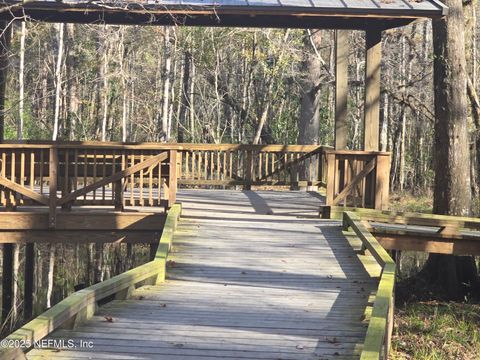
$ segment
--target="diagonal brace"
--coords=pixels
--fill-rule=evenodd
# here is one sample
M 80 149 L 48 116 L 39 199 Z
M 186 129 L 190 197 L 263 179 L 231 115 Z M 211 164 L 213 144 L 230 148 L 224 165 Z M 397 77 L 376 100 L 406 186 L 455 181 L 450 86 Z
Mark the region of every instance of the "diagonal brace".
M 335 206 L 347 196 L 353 188 L 357 186 L 365 177 L 375 169 L 376 165 L 376 159 L 374 158 L 365 166 L 363 170 L 359 172 L 357 176 L 342 190 L 333 201 L 331 205 L 331 206 Z
M 160 162 L 165 161 L 168 157 L 168 152 L 164 152 L 146 160 L 135 165 L 127 168 L 112 175 L 101 180 L 70 193 L 61 198 L 57 202 L 57 206 L 67 203 L 76 199 L 76 198 L 84 195 L 108 184 L 129 176 L 146 168 L 148 168 L 156 165 Z
M 39 203 L 46 205 L 48 205 L 49 201 L 48 197 L 45 196 L 29 189 L 14 182 L 2 176 L 0 176 L 0 185 L 1 185 L 11 190 L 21 194 Z

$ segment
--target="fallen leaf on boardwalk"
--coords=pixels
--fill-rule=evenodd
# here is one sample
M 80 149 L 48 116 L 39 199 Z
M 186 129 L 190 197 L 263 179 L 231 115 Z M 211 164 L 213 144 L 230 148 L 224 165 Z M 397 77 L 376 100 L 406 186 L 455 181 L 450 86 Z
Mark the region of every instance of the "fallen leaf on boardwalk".
M 241 274 L 246 274 L 246 271 L 241 271 Z
M 176 262 L 172 260 L 168 260 L 166 266 L 168 267 L 166 268 L 174 267 L 176 266 Z
M 338 343 L 338 342 L 336 337 L 330 338 L 326 337 L 326 341 L 329 343 L 334 344 Z
M 182 348 L 184 345 L 185 344 L 177 343 L 179 344 L 175 344 L 173 345 L 177 348 Z
M 110 323 L 113 323 L 114 322 L 113 317 L 109 316 L 104 316 L 105 320 Z
M 159 306 L 161 307 L 167 307 L 167 304 L 164 303 Z
M 329 279 L 332 279 L 334 277 L 331 275 L 327 275 L 328 280 Z
M 337 356 L 341 355 L 337 352 L 336 352 L 332 355 Z
M 296 349 L 303 350 L 304 348 L 304 346 L 302 345 L 298 345 L 297 344 Z

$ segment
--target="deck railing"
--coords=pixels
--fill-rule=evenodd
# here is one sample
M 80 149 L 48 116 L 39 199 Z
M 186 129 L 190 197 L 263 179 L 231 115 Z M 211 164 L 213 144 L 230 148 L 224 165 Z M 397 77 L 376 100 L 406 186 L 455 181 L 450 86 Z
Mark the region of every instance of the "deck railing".
M 115 205 L 115 209 L 121 209 L 125 206 L 159 206 L 170 207 L 176 200 L 176 172 L 177 154 L 175 149 L 160 149 L 123 145 L 92 143 L 49 143 L 45 144 L 33 143 L 20 144 L 16 143 L 0 144 L 0 202 L 9 209 L 24 205 L 44 205 L 49 207 L 54 217 L 56 207 L 68 208 L 75 205 Z M 54 218 L 52 218 L 52 227 L 54 227 Z
M 330 147 L 311 145 L 255 145 L 233 144 L 180 144 L 180 165 L 179 184 L 200 186 L 205 185 L 242 186 L 249 189 L 252 185 L 263 186 L 288 186 L 292 188 L 305 187 L 325 187 L 325 164 L 324 151 Z
M 245 190 L 255 186 L 267 186 L 272 187 L 287 186 L 292 189 L 305 188 L 312 190 L 322 188 L 326 189 L 326 206 L 349 206 L 380 209 L 388 207 L 388 194 L 390 154 L 385 152 L 336 150 L 326 146 L 306 145 L 189 144 L 147 143 L 57 142 L 7 142 L 0 145 L 0 201 L 4 206 L 13 207 L 35 203 L 53 207 L 60 206 L 67 208 L 73 205 L 114 205 L 118 209 L 128 206 L 169 206 L 174 203 L 177 183 L 183 186 L 242 186 Z
M 396 266 L 395 263 L 388 253 L 368 230 L 358 215 L 351 212 L 343 212 L 343 226 L 345 230 L 352 228 L 356 235 L 362 242 L 364 249 L 368 250 L 377 262 L 382 268 L 380 279 L 374 302 L 372 311 L 360 359 L 363 360 L 372 360 L 387 359 L 391 344 L 391 338 L 393 330 L 394 300 L 394 293 Z
M 380 210 L 386 209 L 388 205 L 389 189 L 390 157 L 390 153 L 385 152 L 338 150 L 326 150 L 325 153 L 327 168 L 327 195 L 326 203 L 330 206 L 358 207 L 365 208 L 372 208 Z

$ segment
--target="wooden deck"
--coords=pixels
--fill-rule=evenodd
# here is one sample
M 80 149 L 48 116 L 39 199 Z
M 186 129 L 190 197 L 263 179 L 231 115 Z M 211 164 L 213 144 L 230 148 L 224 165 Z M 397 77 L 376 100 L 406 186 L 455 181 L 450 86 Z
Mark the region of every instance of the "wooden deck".
M 367 328 L 369 297 L 378 285 L 379 267 L 372 257 L 357 255 L 355 249 L 360 246 L 359 240 L 348 239 L 342 234 L 340 221 L 318 220 L 318 208 L 324 201 L 317 195 L 301 192 L 269 192 L 202 190 L 181 190 L 177 196 L 183 205 L 182 221 L 175 235 L 173 252 L 170 256 L 167 281 L 159 286 L 145 286 L 138 288 L 130 299 L 125 301 L 115 300 L 101 307 L 94 317 L 74 330 L 57 330 L 48 339 L 75 339 L 77 346 L 81 340 L 93 342 L 93 349 L 33 350 L 27 354 L 28 359 L 287 359 L 343 359 L 358 358 Z

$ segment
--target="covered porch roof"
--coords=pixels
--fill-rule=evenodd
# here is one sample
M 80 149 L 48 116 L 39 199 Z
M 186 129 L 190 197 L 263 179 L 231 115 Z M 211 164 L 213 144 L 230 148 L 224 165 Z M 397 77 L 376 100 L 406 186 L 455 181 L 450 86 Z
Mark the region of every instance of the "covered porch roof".
M 299 28 L 381 30 L 405 25 L 419 18 L 438 18 L 447 14 L 447 8 L 436 0 L 153 0 L 142 1 L 104 0 L 97 1 L 81 0 L 33 0 L 16 1 L 6 0 L 0 4 L 0 20 L 26 17 L 33 20 L 52 22 L 159 25 L 221 26 Z

